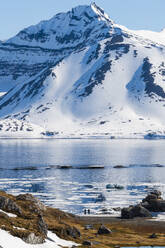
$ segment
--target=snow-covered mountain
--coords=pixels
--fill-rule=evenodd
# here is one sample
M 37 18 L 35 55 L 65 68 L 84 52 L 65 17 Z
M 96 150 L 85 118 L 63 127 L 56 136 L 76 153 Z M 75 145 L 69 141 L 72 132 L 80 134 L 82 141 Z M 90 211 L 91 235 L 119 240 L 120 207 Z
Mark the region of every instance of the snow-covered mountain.
M 57 14 L 51 19 L 25 29 L 9 40 L 0 43 L 0 89 L 1 93 L 0 102 L 0 115 L 3 128 L 0 131 L 0 136 L 13 135 L 14 125 L 20 127 L 15 131 L 16 135 L 19 128 L 19 136 L 29 132 L 40 137 L 50 136 L 61 137 L 130 137 L 152 137 L 156 135 L 160 137 L 165 137 L 165 32 L 158 33 L 139 31 L 133 31 L 114 23 L 102 9 L 94 3 L 89 6 L 79 6 L 66 13 Z M 8 129 L 5 123 L 11 123 L 12 128 Z M 24 128 L 24 132 L 20 129 L 23 123 Z

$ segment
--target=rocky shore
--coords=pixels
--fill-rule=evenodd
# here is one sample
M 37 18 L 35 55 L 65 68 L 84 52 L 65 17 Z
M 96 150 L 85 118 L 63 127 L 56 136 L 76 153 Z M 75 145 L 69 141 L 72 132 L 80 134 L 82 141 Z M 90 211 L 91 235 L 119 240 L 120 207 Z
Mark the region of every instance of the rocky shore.
M 158 191 L 151 192 L 140 204 L 126 208 L 121 210 L 121 218 L 94 216 L 77 216 L 60 211 L 60 210 L 44 206 L 38 199 L 29 194 L 25 194 L 16 196 L 10 195 L 0 190 L 0 247 L 7 248 L 4 244 L 4 239 L 3 234 L 7 233 L 14 237 L 21 239 L 21 241 L 30 246 L 31 245 L 43 244 L 48 241 L 52 242 L 52 246 L 45 246 L 47 247 L 76 247 L 78 243 L 80 247 L 97 247 L 102 248 L 111 247 L 157 245 L 161 246 L 165 245 L 165 221 L 156 221 L 152 219 L 152 212 L 160 211 L 164 211 L 165 202 L 161 197 L 161 193 Z M 52 241 L 50 237 L 50 233 L 56 235 L 63 240 L 71 241 L 71 243 L 59 246 L 56 245 L 55 241 Z
M 155 191 L 151 191 L 142 201 L 142 202 L 136 205 L 127 207 L 128 208 L 123 208 L 121 211 L 121 218 L 126 219 L 131 219 L 137 217 L 146 217 L 150 218 L 153 216 L 152 213 L 153 212 L 157 212 L 155 213 L 161 212 L 165 212 L 165 201 L 161 196 L 161 192 L 157 190 L 153 190 Z

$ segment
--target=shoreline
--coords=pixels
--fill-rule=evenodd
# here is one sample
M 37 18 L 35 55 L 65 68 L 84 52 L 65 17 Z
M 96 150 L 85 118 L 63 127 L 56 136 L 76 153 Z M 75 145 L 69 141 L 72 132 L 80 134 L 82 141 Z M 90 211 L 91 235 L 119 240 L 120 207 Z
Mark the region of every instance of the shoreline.
M 5 191 L 0 191 L 0 203 L 2 211 L 0 213 L 0 230 L 3 230 L 5 234 L 10 234 L 10 237 L 22 240 L 27 244 L 32 234 L 34 239 L 30 242 L 38 242 L 39 246 L 45 248 L 44 244 L 49 238 L 50 232 L 53 233 L 63 240 L 67 240 L 79 245 L 80 248 L 90 247 L 83 244 L 86 242 L 90 243 L 92 248 L 105 248 L 147 246 L 165 246 L 165 221 L 156 221 L 151 218 L 145 218 L 123 219 L 119 217 L 105 216 L 80 216 L 61 211 L 61 210 L 43 205 L 37 198 L 29 194 L 23 194 L 15 196 L 4 192 Z M 0 245 L 2 245 L 4 238 L 3 240 L 3 234 L 0 238 Z M 100 233 L 99 230 L 103 228 L 104 232 Z M 27 248 L 31 248 L 30 244 Z M 154 238 L 150 238 L 154 235 Z
M 165 233 L 165 218 L 164 220 L 160 220 L 154 217 L 148 218 L 142 217 L 138 217 L 131 219 L 123 219 L 119 216 L 113 216 L 107 215 L 109 216 L 103 215 L 102 216 L 96 215 L 86 215 L 88 216 L 75 215 L 76 219 L 83 222 L 89 222 L 93 224 L 102 223 L 102 224 L 109 223 L 136 223 L 134 222 L 141 224 L 150 225 L 150 224 L 154 226 L 159 226 L 157 225 L 163 226 Z
M 123 136 L 119 137 L 115 136 L 105 136 L 107 135 L 99 136 L 86 136 L 82 137 L 82 136 L 73 137 L 69 136 L 70 137 L 64 136 L 59 137 L 45 136 L 32 137 L 22 136 L 16 136 L 12 135 L 10 136 L 0 136 L 0 139 L 5 140 L 25 140 L 141 140 L 152 141 L 152 140 L 156 141 L 165 140 L 165 136 L 163 135 L 159 137 L 148 138 L 144 137 L 146 135 L 142 135 L 138 137 L 131 137 Z

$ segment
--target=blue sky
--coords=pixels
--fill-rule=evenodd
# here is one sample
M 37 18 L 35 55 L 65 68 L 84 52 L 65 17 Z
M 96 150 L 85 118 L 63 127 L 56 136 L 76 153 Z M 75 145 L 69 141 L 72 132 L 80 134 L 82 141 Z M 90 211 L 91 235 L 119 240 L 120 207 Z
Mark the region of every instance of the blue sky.
M 73 7 L 84 4 L 89 4 L 92 2 L 88 0 L 6 0 L 2 1 L 2 0 L 0 2 L 0 39 L 6 39 L 13 36 L 18 32 L 24 28 L 33 24 L 37 24 L 39 21 L 51 18 L 54 15 L 59 12 L 63 12 L 69 10 Z M 165 9 L 165 0 L 95 0 L 96 4 L 103 8 L 116 23 L 124 25 L 131 29 L 148 29 L 158 31 L 165 27 L 165 17 L 164 13 Z

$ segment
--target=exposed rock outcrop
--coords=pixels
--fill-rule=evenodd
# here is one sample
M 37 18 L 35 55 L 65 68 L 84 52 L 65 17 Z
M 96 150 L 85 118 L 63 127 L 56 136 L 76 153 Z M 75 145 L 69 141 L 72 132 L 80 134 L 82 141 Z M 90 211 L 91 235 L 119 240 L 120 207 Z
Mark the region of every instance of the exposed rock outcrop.
M 65 231 L 67 235 L 75 239 L 81 237 L 81 233 L 79 229 L 73 226 L 73 227 L 68 226 L 64 231 L 64 233 Z
M 40 244 L 44 243 L 44 239 L 40 236 L 36 236 L 34 233 L 30 233 L 26 238 L 23 238 L 23 241 L 29 244 Z
M 130 219 L 136 217 L 152 217 L 151 211 L 152 212 L 165 212 L 165 200 L 163 200 L 161 196 L 161 192 L 157 190 L 153 190 L 155 191 L 152 191 L 144 198 L 140 204 L 134 206 L 130 206 L 121 210 L 121 218 L 126 219 Z
M 123 208 L 121 211 L 121 218 L 126 219 L 131 219 L 135 217 L 152 217 L 151 213 L 145 208 L 140 204 L 134 206 L 130 206 L 127 208 Z
M 34 195 L 28 194 L 21 194 L 17 196 L 16 199 L 18 201 L 23 201 L 30 202 L 29 207 L 30 208 L 35 212 L 40 214 L 41 212 L 46 210 L 46 206 L 43 205 L 45 204 L 40 203 L 42 202 L 33 196 Z
M 11 195 L 4 192 L 0 190 L 0 208 L 5 212 L 0 212 L 0 229 L 7 231 L 12 235 L 20 238 L 25 242 L 31 244 L 42 244 L 47 237 L 48 231 L 49 230 L 60 236 L 60 238 L 71 240 L 80 239 L 81 234 L 78 228 L 73 225 L 75 219 L 74 215 L 69 214 L 62 211 L 44 206 L 37 198 L 30 194 L 23 194 L 16 196 Z M 9 213 L 14 213 L 15 217 L 8 214 Z M 63 230 L 63 232 L 58 232 L 58 230 Z
M 103 225 L 101 225 L 98 230 L 98 234 L 101 235 L 107 234 L 111 234 L 113 232 L 111 230 Z
M 42 215 L 39 215 L 38 226 L 40 232 L 43 233 L 43 234 L 46 238 L 48 231 L 48 226 L 45 222 Z
M 5 211 L 20 215 L 22 213 L 21 209 L 14 201 L 9 198 L 4 196 L 0 196 L 0 209 L 4 210 Z
M 149 210 L 149 211 L 154 212 L 165 212 L 165 200 L 163 200 L 161 196 L 161 192 L 156 190 L 154 191 L 153 191 L 149 194 L 147 196 L 142 202 L 142 206 Z
M 87 240 L 83 241 L 83 244 L 81 245 L 88 246 L 92 246 L 92 242 Z

